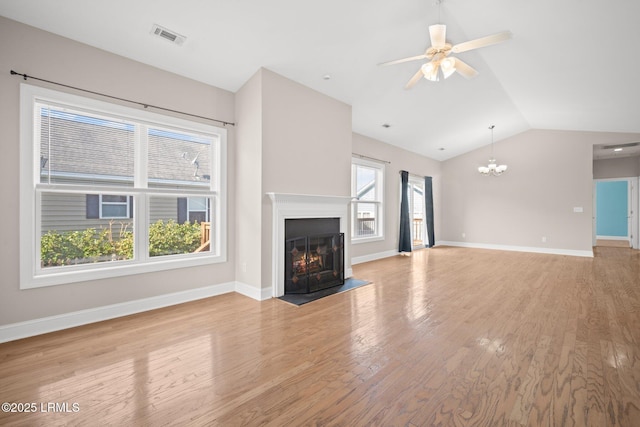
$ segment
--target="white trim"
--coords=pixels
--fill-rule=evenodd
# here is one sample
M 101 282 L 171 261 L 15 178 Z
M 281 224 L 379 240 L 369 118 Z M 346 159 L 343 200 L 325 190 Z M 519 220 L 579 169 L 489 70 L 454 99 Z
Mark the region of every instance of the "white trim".
M 410 228 L 410 236 L 412 244 L 412 250 L 416 250 L 426 247 L 425 243 L 428 239 L 426 215 L 426 204 L 425 195 L 426 191 L 425 186 L 425 179 L 426 178 L 410 174 L 408 182 L 409 188 L 408 202 L 409 206 Z M 414 215 L 415 195 L 415 189 L 417 186 L 422 192 L 422 199 L 423 199 L 421 208 L 423 224 L 422 229 L 422 236 L 418 236 L 419 240 L 423 242 L 421 245 L 413 245 L 414 241 L 418 240 L 414 234 L 414 223 L 415 219 Z
M 384 221 L 385 199 L 385 187 L 386 163 L 371 159 L 367 159 L 352 155 L 351 170 L 351 185 L 352 203 L 350 211 L 351 231 L 351 243 L 357 244 L 377 241 L 385 239 L 385 225 Z M 356 235 L 357 219 L 357 203 L 367 203 L 376 205 L 376 209 L 375 224 L 376 234 L 371 236 L 360 236 Z M 357 173 L 356 168 L 360 166 L 375 170 L 375 178 L 376 200 L 361 200 L 357 199 L 356 180 Z
M 272 275 L 271 282 L 272 296 L 277 297 L 284 295 L 284 261 L 285 229 L 285 219 L 306 218 L 340 218 L 340 232 L 344 234 L 345 243 L 344 248 L 345 271 L 350 268 L 347 243 L 349 238 L 348 215 L 348 205 L 352 198 L 348 196 L 331 196 L 277 193 L 269 192 L 267 194 L 272 202 L 272 246 L 271 255 Z
M 272 288 L 257 288 L 253 286 L 241 282 L 235 281 L 235 292 L 253 299 L 259 301 L 263 301 L 272 298 Z
M 629 241 L 631 237 L 627 236 L 606 236 L 598 235 L 597 234 L 596 239 L 605 240 L 612 240 L 625 241 Z
M 359 244 L 370 243 L 376 241 L 381 241 L 385 240 L 385 237 L 381 236 L 376 236 L 372 237 L 362 237 L 352 238 L 351 243 L 352 244 Z
M 0 326 L 0 343 L 52 332 L 88 324 L 161 308 L 220 295 L 234 291 L 236 285 L 232 282 L 162 295 L 73 312 Z
M 354 265 L 358 264 L 390 257 L 395 256 L 400 254 L 397 250 L 389 250 L 387 251 L 364 255 L 363 256 L 353 257 L 351 260 L 351 264 Z
M 351 267 L 349 267 L 345 266 L 345 279 L 353 277 L 353 271 Z M 347 264 L 346 260 L 345 259 L 345 264 Z
M 549 248 L 531 247 L 478 243 L 462 242 L 446 241 L 439 241 L 436 246 L 449 246 L 473 248 L 497 250 L 523 252 L 540 253 L 547 254 L 562 255 L 582 257 L 593 257 L 593 251 L 572 250 L 555 248 Z

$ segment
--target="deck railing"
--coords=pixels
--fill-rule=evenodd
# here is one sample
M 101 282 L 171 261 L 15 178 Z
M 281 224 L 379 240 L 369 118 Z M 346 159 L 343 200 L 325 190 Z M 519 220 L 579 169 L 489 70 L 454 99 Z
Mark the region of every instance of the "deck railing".
M 423 237 L 423 219 L 421 218 L 414 218 L 413 221 L 413 245 L 416 246 L 424 244 Z
M 206 251 L 210 250 L 210 230 L 211 226 L 210 222 L 201 222 L 201 245 L 194 252 L 199 252 Z
M 376 234 L 375 223 L 375 218 L 370 217 L 368 218 L 357 218 L 356 229 L 356 236 L 370 236 Z

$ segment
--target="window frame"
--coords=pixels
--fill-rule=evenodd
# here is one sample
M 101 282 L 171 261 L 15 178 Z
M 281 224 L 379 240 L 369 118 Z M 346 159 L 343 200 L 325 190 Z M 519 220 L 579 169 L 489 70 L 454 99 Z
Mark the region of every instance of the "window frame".
M 112 194 L 99 194 L 99 219 L 129 219 L 131 214 L 130 209 L 130 202 L 128 196 L 124 202 L 105 202 L 103 199 L 104 196 L 117 196 Z M 125 212 L 124 216 L 110 216 L 104 215 L 103 211 L 104 205 L 111 206 L 125 206 Z
M 424 177 L 410 174 L 408 185 L 409 216 L 411 223 L 410 232 L 412 244 L 412 248 L 415 250 L 427 247 L 427 241 L 428 239 L 426 231 L 426 205 L 424 200 L 425 186 Z M 422 190 L 422 201 L 421 210 L 422 217 L 421 234 L 420 239 L 423 244 L 416 245 L 414 244 L 418 236 L 414 236 L 415 224 L 415 212 L 414 208 L 415 204 L 415 190 L 416 186 Z
M 351 221 L 351 240 L 352 244 L 364 243 L 385 240 L 384 227 L 384 205 L 385 177 L 385 163 L 381 162 L 354 156 L 352 157 L 351 184 L 351 193 L 353 200 L 351 204 L 351 211 L 350 215 Z M 375 173 L 375 192 L 376 196 L 375 200 L 363 200 L 361 201 L 357 199 L 356 177 L 358 167 L 365 167 L 374 169 Z M 376 204 L 376 209 L 375 228 L 377 232 L 373 235 L 361 236 L 356 236 L 357 222 L 357 212 L 359 203 Z
M 227 261 L 227 164 L 227 130 L 201 121 L 193 121 L 67 93 L 22 83 L 20 90 L 20 289 L 25 289 L 87 281 L 161 271 L 178 268 L 185 268 Z M 200 189 L 161 189 L 149 187 L 146 164 L 146 141 L 136 145 L 134 163 L 136 167 L 133 187 L 40 183 L 41 160 L 35 106 L 39 101 L 115 116 L 125 117 L 150 126 L 165 126 L 180 131 L 202 133 L 213 139 L 210 145 L 211 173 L 209 185 Z M 40 266 L 40 257 L 42 193 L 64 193 L 120 195 L 133 197 L 133 207 L 127 206 L 129 214 L 133 213 L 134 244 L 134 259 L 83 265 L 44 268 Z M 207 197 L 211 199 L 212 236 L 216 235 L 209 252 L 181 254 L 156 257 L 149 257 L 149 199 L 153 196 Z M 100 198 L 100 216 L 102 219 L 102 198 Z
M 187 220 L 191 222 L 191 212 L 204 212 L 205 216 L 205 222 L 209 222 L 210 220 L 211 203 L 209 199 L 205 197 L 187 197 Z M 206 200 L 205 205 L 205 210 L 200 210 L 192 209 L 193 199 L 200 199 L 202 198 Z

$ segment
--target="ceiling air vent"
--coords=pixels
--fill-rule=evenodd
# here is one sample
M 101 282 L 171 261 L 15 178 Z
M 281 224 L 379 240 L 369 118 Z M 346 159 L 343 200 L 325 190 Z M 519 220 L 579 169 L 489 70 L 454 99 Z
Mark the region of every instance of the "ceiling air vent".
M 186 37 L 179 34 L 173 31 L 158 25 L 154 24 L 150 33 L 161 38 L 170 42 L 177 45 L 182 45 L 186 39 Z

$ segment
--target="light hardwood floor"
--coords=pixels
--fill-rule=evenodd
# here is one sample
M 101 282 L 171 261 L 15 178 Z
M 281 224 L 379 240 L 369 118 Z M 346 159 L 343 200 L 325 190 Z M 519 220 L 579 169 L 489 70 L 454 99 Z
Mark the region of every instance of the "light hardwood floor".
M 415 252 L 412 257 L 396 257 L 354 266 L 355 277 L 374 282 L 369 285 L 298 307 L 276 300 L 257 302 L 236 293 L 0 345 L 0 402 L 37 403 L 38 413 L 0 413 L 0 425 L 149 425 L 223 425 L 461 426 L 470 425 L 640 426 L 640 252 L 616 248 L 597 248 L 594 259 L 563 256 L 442 247 Z M 41 412 L 41 403 L 69 403 L 69 413 Z
M 628 240 L 613 240 L 601 239 L 597 239 L 596 242 L 596 246 L 600 247 L 604 246 L 609 247 L 619 247 L 630 248 L 630 244 Z

